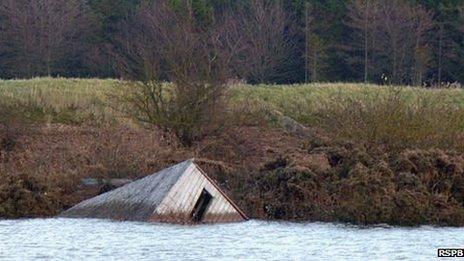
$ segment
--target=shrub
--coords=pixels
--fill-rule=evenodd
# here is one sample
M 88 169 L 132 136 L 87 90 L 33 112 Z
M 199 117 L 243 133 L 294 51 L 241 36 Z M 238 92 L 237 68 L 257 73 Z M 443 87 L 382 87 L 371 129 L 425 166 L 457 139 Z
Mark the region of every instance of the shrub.
M 124 25 L 122 30 L 125 35 L 130 35 L 134 40 L 128 47 L 124 40 L 114 48 L 121 63 L 121 68 L 126 73 L 127 77 L 137 82 L 131 84 L 134 90 L 129 100 L 136 111 L 137 119 L 143 122 L 151 123 L 172 131 L 177 135 L 183 144 L 188 146 L 208 133 L 213 125 L 219 126 L 221 124 L 214 124 L 224 110 L 227 98 L 227 81 L 229 77 L 229 65 L 234 55 L 229 45 L 232 35 L 227 32 L 235 28 L 230 15 L 225 15 L 213 23 L 206 26 L 201 26 L 196 23 L 194 14 L 182 9 L 173 8 L 170 1 L 161 1 L 155 5 L 149 6 L 140 10 L 136 16 L 135 22 Z M 173 83 L 170 85 L 163 85 L 163 79 Z M 233 48 L 240 43 L 235 41 Z
M 152 81 L 131 83 L 129 93 L 125 99 L 128 104 L 128 113 L 140 122 L 156 125 L 164 130 L 175 134 L 184 145 L 189 146 L 195 141 L 200 139 L 212 131 L 219 129 L 221 119 L 225 112 L 226 97 L 225 92 L 227 88 L 223 85 L 201 84 L 189 83 L 181 85 L 175 84 L 167 85 L 154 80 Z
M 49 216 L 58 209 L 60 209 L 61 201 L 60 202 L 61 195 L 55 190 L 45 181 L 31 175 L 21 174 L 17 174 L 0 172 L 0 218 L 19 218 L 26 217 Z

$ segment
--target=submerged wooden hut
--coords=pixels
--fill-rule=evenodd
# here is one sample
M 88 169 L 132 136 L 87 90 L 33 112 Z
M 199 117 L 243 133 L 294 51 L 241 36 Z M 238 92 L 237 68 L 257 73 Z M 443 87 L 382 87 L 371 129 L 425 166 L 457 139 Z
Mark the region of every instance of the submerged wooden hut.
M 191 159 L 116 189 L 85 201 L 64 212 L 59 216 L 77 218 L 96 218 L 135 221 L 153 221 L 182 223 L 189 222 L 215 223 L 220 222 L 237 222 L 247 220 L 246 216 L 200 167 Z

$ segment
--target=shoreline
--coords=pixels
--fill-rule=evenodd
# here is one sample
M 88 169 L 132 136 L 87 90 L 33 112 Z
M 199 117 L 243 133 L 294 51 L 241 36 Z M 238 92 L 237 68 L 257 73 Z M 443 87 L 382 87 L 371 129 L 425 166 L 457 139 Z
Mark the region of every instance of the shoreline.
M 27 139 L 22 139 L 8 155 L 8 164 L 16 164 L 27 157 L 33 165 L 49 171 L 31 176 L 20 172 L 16 175 L 1 174 L 2 178 L 8 177 L 8 182 L 2 180 L 1 191 L 14 195 L 15 201 L 10 201 L 11 206 L 0 205 L 0 213 L 19 217 L 52 216 L 71 206 L 100 193 L 101 187 L 86 188 L 80 183 L 82 178 L 108 177 L 114 171 L 87 161 L 93 159 L 102 162 L 101 156 L 114 150 L 119 151 L 116 156 L 121 158 L 110 160 L 114 170 L 123 171 L 121 163 L 127 164 L 138 158 L 140 172 L 133 169 L 130 173 L 138 173 L 143 175 L 118 176 L 117 178 L 140 178 L 191 156 L 201 155 L 201 165 L 252 219 L 298 222 L 339 222 L 344 224 L 367 225 L 382 223 L 407 227 L 425 225 L 464 226 L 464 208 L 461 201 L 464 197 L 461 182 L 464 155 L 440 150 L 406 150 L 385 155 L 385 152 L 375 154 L 352 144 L 322 143 L 301 145 L 304 140 L 277 129 L 239 128 L 232 133 L 247 133 L 237 143 L 242 145 L 236 148 L 226 148 L 224 143 L 218 143 L 201 154 L 162 142 L 147 151 L 145 146 L 158 139 L 159 135 L 150 135 L 143 129 L 118 128 L 106 130 L 56 125 L 52 125 L 27 133 Z M 253 151 L 243 154 L 233 153 L 229 162 L 213 157 L 227 152 L 240 151 L 255 146 Z M 62 155 L 50 161 L 43 161 L 47 155 Z M 121 140 L 139 140 L 128 147 Z M 228 140 L 221 136 L 212 138 L 217 142 Z M 67 174 L 51 171 L 57 167 L 61 171 L 68 170 Z M 443 180 L 442 185 L 436 186 L 437 180 Z M 442 195 L 449 195 L 449 202 Z M 159 154 L 162 149 L 165 153 Z

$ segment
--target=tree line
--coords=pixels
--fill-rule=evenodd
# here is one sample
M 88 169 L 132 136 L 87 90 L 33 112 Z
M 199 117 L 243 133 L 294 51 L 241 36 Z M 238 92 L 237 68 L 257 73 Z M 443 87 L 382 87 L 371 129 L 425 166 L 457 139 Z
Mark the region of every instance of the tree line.
M 169 80 L 174 68 L 180 67 L 176 63 L 187 63 L 215 61 L 211 66 L 226 66 L 229 72 L 227 77 L 254 83 L 281 83 L 339 81 L 421 85 L 433 85 L 450 82 L 464 82 L 464 0 L 227 0 L 0 0 L 0 78 L 27 78 L 41 76 L 89 77 L 147 77 L 147 72 L 156 70 L 156 76 Z M 187 22 L 195 25 L 195 30 L 204 32 L 208 35 L 182 31 L 187 27 L 176 25 L 180 20 L 163 17 L 160 11 L 166 4 L 178 14 L 191 17 Z M 203 66 L 191 72 L 206 74 L 221 71 Z M 171 61 L 180 59 L 176 49 L 186 51 L 184 61 Z M 194 37 L 207 37 L 208 41 L 200 41 Z M 168 46 L 160 55 L 160 45 Z M 165 57 L 161 63 L 155 56 Z

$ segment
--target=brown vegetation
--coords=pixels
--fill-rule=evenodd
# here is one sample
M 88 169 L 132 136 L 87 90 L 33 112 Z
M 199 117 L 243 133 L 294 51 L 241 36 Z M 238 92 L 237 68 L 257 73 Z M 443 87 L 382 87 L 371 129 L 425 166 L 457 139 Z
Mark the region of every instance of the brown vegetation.
M 68 104 L 53 107 L 53 103 L 18 102 L 2 98 L 0 116 L 0 179 L 4 185 L 0 187 L 1 217 L 49 216 L 108 189 L 99 187 L 87 188 L 80 183 L 82 178 L 110 179 L 115 178 L 139 178 L 189 158 L 201 158 L 203 166 L 239 204 L 251 218 L 311 221 L 340 221 L 361 224 L 384 223 L 403 225 L 431 224 L 448 225 L 464 225 L 463 216 L 463 132 L 464 116 L 462 102 L 453 100 L 461 94 L 458 90 L 440 91 L 425 91 L 418 89 L 398 90 L 393 88 L 357 90 L 351 95 L 335 92 L 319 97 L 317 106 L 307 106 L 312 101 L 303 97 L 313 89 L 290 89 L 247 87 L 258 88 L 256 97 L 232 100 L 222 116 L 225 123 L 220 126 L 221 131 L 212 132 L 194 141 L 190 147 L 182 146 L 176 134 L 164 128 L 134 126 L 129 120 L 113 115 L 114 120 L 106 122 L 92 117 L 84 117 L 85 121 L 71 124 L 47 113 L 36 113 L 50 107 L 59 114 Z M 82 102 L 74 115 L 85 110 L 87 102 Z M 285 115 L 294 115 L 307 126 L 299 124 Z M 51 115 L 51 121 L 31 115 Z M 274 108 L 282 108 L 285 114 L 277 113 Z M 290 90 L 296 91 L 297 98 L 292 98 Z M 101 114 L 88 110 L 89 115 Z
M 245 150 L 249 151 L 247 155 L 251 156 L 255 154 L 265 158 L 270 159 L 277 149 L 264 149 L 251 141 L 258 139 L 261 143 L 268 142 L 263 134 L 267 132 L 254 127 L 244 128 L 237 128 L 228 135 L 209 139 L 187 150 L 177 142 L 176 138 L 160 130 L 149 130 L 127 126 L 110 126 L 97 128 L 86 126 L 69 126 L 56 124 L 46 125 L 35 125 L 23 130 L 16 128 L 14 138 L 2 131 L 2 142 L 0 162 L 1 178 L 5 181 L 5 185 L 2 189 L 15 191 L 19 189 L 6 184 L 12 179 L 19 183 L 29 179 L 41 185 L 31 190 L 41 197 L 47 193 L 47 201 L 58 202 L 53 208 L 47 208 L 30 200 L 39 200 L 35 197 L 20 200 L 10 192 L 1 193 L 1 201 L 8 205 L 3 207 L 9 211 L 0 216 L 5 217 L 12 217 L 52 215 L 86 198 L 98 193 L 98 188 L 88 190 L 81 183 L 81 178 L 138 178 L 155 172 L 187 158 L 200 157 L 230 162 L 231 167 L 235 168 L 244 163 L 248 166 L 252 166 L 261 158 L 251 157 L 241 160 Z M 237 147 L 224 147 L 228 144 L 223 138 L 233 139 L 246 132 L 249 139 L 242 138 L 238 140 Z M 23 211 L 21 216 L 12 210 L 21 207 Z M 275 131 L 274 137 L 278 138 L 282 132 Z M 282 140 L 278 146 L 283 146 L 288 143 Z M 35 212 L 42 208 L 42 214 Z M 295 140 L 287 136 L 286 140 Z M 256 146 L 249 150 L 247 146 Z M 38 207 L 29 208 L 32 204 Z
M 234 127 L 220 134 L 210 136 L 188 149 L 177 144 L 175 138 L 162 131 L 153 131 L 127 126 L 114 126 L 96 128 L 81 126 L 50 125 L 36 127 L 27 131 L 16 131 L 14 137 L 3 134 L 3 140 L 13 140 L 3 144 L 1 153 L 2 185 L 0 191 L 2 217 L 50 216 L 84 199 L 97 194 L 99 190 L 84 188 L 79 181 L 87 177 L 102 178 L 141 177 L 191 157 L 203 158 L 198 162 L 237 202 L 251 218 L 297 220 L 339 221 L 360 224 L 384 223 L 402 225 L 434 224 L 445 225 L 464 225 L 464 159 L 462 154 L 434 149 L 408 149 L 393 151 L 380 147 L 368 147 L 351 143 L 299 138 L 286 133 L 279 129 L 255 127 Z
M 228 179 L 224 172 L 217 176 L 224 186 L 228 187 L 243 209 L 252 217 L 258 218 L 303 221 L 310 220 L 347 222 L 361 225 L 383 223 L 396 225 L 411 226 L 423 224 L 451 225 L 460 226 L 464 225 L 464 203 L 463 199 L 464 159 L 462 155 L 438 150 L 406 150 L 400 153 L 373 152 L 352 144 L 334 144 L 323 146 L 310 147 L 308 154 L 299 159 L 295 156 L 279 157 L 263 165 L 260 170 L 252 173 L 229 174 Z M 240 176 L 240 182 L 235 178 Z
M 272 105 L 253 99 L 229 103 L 223 116 L 226 123 L 220 126 L 222 131 L 210 133 L 197 140 L 189 147 L 182 146 L 174 133 L 158 127 L 146 128 L 132 125 L 129 120 L 102 122 L 91 117 L 79 124 L 68 125 L 53 123 L 29 115 L 41 107 L 23 107 L 13 103 L 2 103 L 0 137 L 0 216 L 9 218 L 53 215 L 106 189 L 97 187 L 89 188 L 81 184 L 81 178 L 109 179 L 114 178 L 139 178 L 189 158 L 202 158 L 200 166 L 213 176 L 251 218 L 309 221 L 339 221 L 360 224 L 384 223 L 402 225 L 434 224 L 443 225 L 464 225 L 464 142 L 462 134 L 464 115 L 461 104 L 452 102 L 438 91 L 431 93 L 413 93 L 394 89 L 365 92 L 365 97 L 332 95 L 328 98 L 320 99 L 317 107 L 296 112 L 285 106 L 287 115 L 296 115 L 306 126 L 301 125 L 274 110 Z M 306 99 L 294 99 L 296 107 Z M 266 93 L 262 90 L 260 97 L 267 98 Z
M 427 80 L 441 84 L 445 68 L 449 80 L 462 78 L 456 58 L 446 57 L 457 48 L 461 36 L 450 38 L 444 34 L 456 31 L 440 11 L 395 0 L 355 1 L 348 5 L 345 22 L 330 30 L 324 23 L 341 17 L 324 18 L 323 6 L 307 4 L 304 24 L 299 20 L 297 11 L 279 1 L 252 0 L 245 5 L 217 9 L 199 2 L 158 0 L 154 5 L 145 1 L 112 23 L 113 16 L 94 18 L 85 2 L 74 0 L 5 0 L 0 5 L 0 74 L 6 77 L 45 75 L 58 75 L 64 70 L 70 75 L 80 75 L 80 68 L 87 67 L 88 72 L 110 61 L 97 61 L 102 48 L 108 51 L 120 73 L 110 69 L 100 71 L 132 80 L 118 82 L 128 86 L 127 94 L 113 93 L 128 106 L 117 104 L 111 109 L 122 109 L 141 124 L 134 126 L 130 120 L 119 121 L 120 113 L 111 110 L 111 120 L 106 119 L 108 107 L 103 97 L 85 98 L 86 102 L 56 104 L 51 100 L 39 101 L 59 89 L 49 88 L 50 93 L 26 92 L 20 86 L 13 92 L 5 92 L 0 104 L 0 217 L 23 217 L 52 215 L 99 192 L 82 187 L 81 178 L 139 178 L 187 158 L 203 158 L 204 163 L 251 217 L 271 219 L 341 221 L 360 224 L 385 223 L 403 225 L 431 224 L 464 225 L 464 114 L 462 102 L 413 89 L 409 93 L 393 88 L 387 92 L 380 88 L 361 98 L 362 93 L 339 97 L 333 93 L 309 99 L 313 90 L 280 91 L 284 98 L 261 89 L 262 94 L 231 101 L 228 95 L 230 79 L 244 79 L 253 83 L 302 81 L 301 63 L 306 62 L 306 80 L 319 80 L 330 75 L 352 80 L 360 76 L 351 65 L 363 66 L 364 81 L 421 85 Z M 105 34 L 95 34 L 91 28 L 101 22 Z M 348 44 L 339 41 L 347 35 L 355 39 Z M 95 48 L 90 45 L 91 38 L 100 43 Z M 287 133 L 274 125 L 292 128 Z M 438 35 L 435 43 L 431 34 L 434 30 Z M 295 117 L 302 125 L 285 116 Z M 95 61 L 87 56 L 95 52 Z

